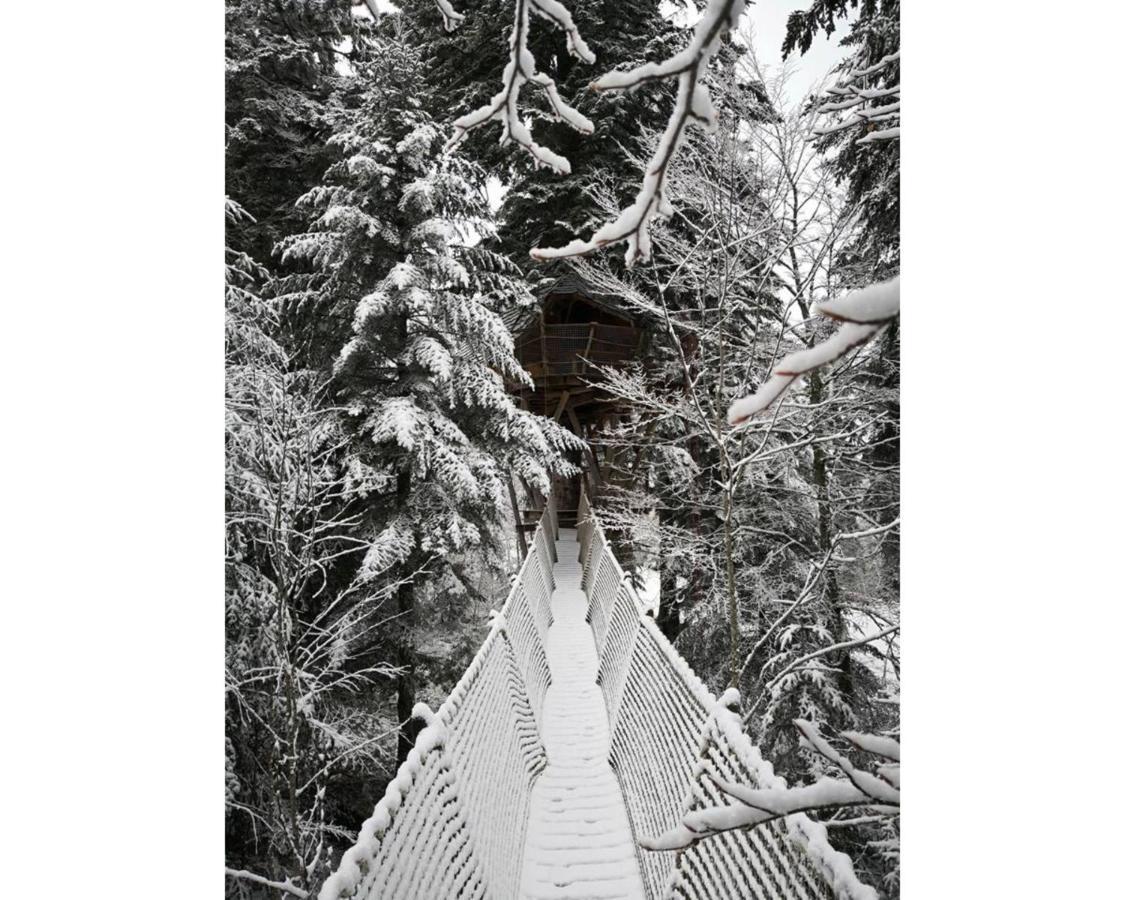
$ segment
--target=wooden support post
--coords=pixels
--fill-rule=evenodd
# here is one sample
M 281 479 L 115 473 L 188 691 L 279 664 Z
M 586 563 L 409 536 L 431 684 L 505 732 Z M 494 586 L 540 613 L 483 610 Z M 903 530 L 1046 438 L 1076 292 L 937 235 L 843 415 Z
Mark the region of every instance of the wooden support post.
M 592 447 L 587 444 L 586 455 L 588 460 L 590 475 L 595 487 L 600 486 L 601 480 L 601 474 L 598 467 L 598 463 L 596 455 Z M 573 409 L 568 407 L 566 411 L 575 432 L 579 437 L 585 438 L 582 427 Z
M 561 396 L 557 407 L 553 415 L 553 420 L 558 423 L 564 410 L 566 409 L 570 394 L 569 390 L 564 390 Z
M 594 339 L 596 326 L 597 325 L 591 322 L 588 339 L 582 362 L 582 374 L 586 374 L 588 370 L 588 361 Z
M 515 518 L 515 528 L 521 555 L 521 560 L 527 556 L 528 550 L 527 542 L 523 527 L 522 516 L 518 502 L 514 484 L 511 476 L 508 477 L 507 483 L 513 514 Z
M 548 384 L 550 373 L 548 359 L 548 351 L 546 333 L 545 312 L 541 307 L 540 312 L 540 345 L 543 369 L 544 384 Z

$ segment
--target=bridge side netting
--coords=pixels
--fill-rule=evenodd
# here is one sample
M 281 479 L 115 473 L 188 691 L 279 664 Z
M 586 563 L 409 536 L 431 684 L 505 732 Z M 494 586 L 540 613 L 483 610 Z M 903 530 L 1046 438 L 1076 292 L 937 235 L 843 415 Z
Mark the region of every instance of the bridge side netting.
M 679 824 L 683 814 L 701 806 L 729 802 L 714 784 L 713 777 L 764 786 L 783 785 L 744 733 L 738 715 L 731 709 L 738 692 L 729 692 L 718 702 L 643 610 L 583 496 L 579 508 L 579 535 L 583 565 L 583 585 L 590 599 L 589 617 L 600 651 L 598 681 L 605 697 L 612 735 L 610 761 L 620 781 L 636 839 L 658 836 Z M 748 831 L 740 830 L 713 836 L 680 851 L 651 851 L 637 847 L 648 896 L 695 900 L 722 900 L 732 897 L 780 900 L 841 897 L 870 900 L 876 893 L 855 878 L 849 857 L 831 848 L 824 827 L 801 814 Z
M 320 890 L 320 900 L 354 897 L 364 900 L 387 900 L 504 898 L 517 896 L 532 783 L 547 762 L 537 723 L 550 679 L 544 646 L 553 581 L 553 543 L 557 530 L 554 506 L 550 501 L 507 599 L 467 671 L 435 715 L 422 703 L 414 711 L 426 724 L 411 751 L 363 828 L 355 845 L 345 852 L 338 868 Z
M 824 826 L 801 814 L 754 829 L 719 833 L 677 852 L 677 870 L 668 886 L 667 896 L 672 898 L 721 900 L 732 895 L 759 898 L 816 898 L 833 896 L 853 900 L 876 900 L 877 892 L 857 880 L 849 857 L 830 846 Z M 774 774 L 771 763 L 763 758 L 743 730 L 737 708 L 739 693 L 731 688 L 713 704 L 700 738 L 698 760 L 692 787 L 683 811 L 730 804 L 732 800 L 717 787 L 715 779 L 763 787 L 785 787 L 785 781 Z

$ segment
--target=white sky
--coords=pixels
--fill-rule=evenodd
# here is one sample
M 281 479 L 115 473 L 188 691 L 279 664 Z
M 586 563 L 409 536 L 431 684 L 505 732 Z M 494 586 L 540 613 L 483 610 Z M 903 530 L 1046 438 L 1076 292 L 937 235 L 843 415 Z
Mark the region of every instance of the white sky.
M 784 39 L 787 19 L 790 13 L 808 6 L 800 0 L 760 0 L 747 6 L 743 29 L 751 29 L 760 65 L 767 69 L 778 69 L 782 64 L 781 49 Z M 830 39 L 821 33 L 816 36 L 808 52 L 802 56 L 795 50 L 786 62 L 792 73 L 786 84 L 786 93 L 790 101 L 798 101 L 843 58 L 844 53 L 838 42 L 847 30 L 847 21 L 840 23 Z

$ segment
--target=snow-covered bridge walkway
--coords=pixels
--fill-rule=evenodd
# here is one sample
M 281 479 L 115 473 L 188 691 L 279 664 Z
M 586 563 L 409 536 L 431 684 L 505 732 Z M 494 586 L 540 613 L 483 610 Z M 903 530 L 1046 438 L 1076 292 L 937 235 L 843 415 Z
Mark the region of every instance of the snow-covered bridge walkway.
M 588 601 L 584 591 L 576 530 L 560 529 L 554 573 L 555 589 L 550 599 L 553 622 L 548 631 L 546 651 L 551 680 L 543 705 L 542 737 L 548 765 L 533 785 L 519 897 L 529 900 L 585 900 L 589 898 L 644 900 L 643 884 L 621 789 L 609 764 L 610 734 L 605 700 L 597 683 L 598 659 L 592 630 L 586 621 Z
M 469 667 L 436 713 L 420 703 L 413 714 L 426 723 L 414 746 L 358 836 L 320 892 L 318 900 L 607 900 L 613 898 L 659 900 L 876 900 L 876 893 L 855 878 L 850 859 L 830 846 L 824 826 L 799 813 L 749 831 L 726 831 L 674 851 L 646 850 L 644 839 L 678 828 L 686 811 L 732 803 L 721 781 L 776 788 L 783 785 L 743 731 L 734 690 L 716 699 L 646 614 L 583 496 L 576 531 L 560 529 L 550 501 L 503 607 Z

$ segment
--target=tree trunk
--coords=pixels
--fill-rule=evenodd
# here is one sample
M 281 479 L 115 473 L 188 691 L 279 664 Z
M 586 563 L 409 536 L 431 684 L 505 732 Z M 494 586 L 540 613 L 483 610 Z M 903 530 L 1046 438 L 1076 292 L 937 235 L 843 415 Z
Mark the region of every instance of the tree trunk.
M 818 536 L 821 552 L 828 553 L 832 541 L 832 507 L 828 482 L 828 460 L 822 444 L 814 443 L 812 447 L 812 478 L 816 497 Z M 840 593 L 835 571 L 830 566 L 825 575 L 825 596 L 829 606 L 831 628 L 834 643 L 847 640 L 847 628 L 841 605 Z M 850 699 L 853 695 L 850 653 L 843 649 L 834 663 L 840 668 L 840 688 L 845 697 Z M 815 405 L 825 400 L 825 389 L 818 371 L 809 376 L 809 392 L 810 404 Z
M 397 763 L 401 765 L 412 747 L 423 724 L 411 716 L 416 700 L 415 657 L 413 644 L 414 586 L 407 583 L 398 592 L 398 611 L 400 615 L 400 631 L 395 664 L 402 669 L 397 679 L 396 711 L 400 729 L 397 747 Z
M 396 710 L 399 729 L 397 748 L 397 764 L 404 762 L 422 727 L 422 723 L 411 716 L 416 700 L 416 665 L 414 644 L 415 586 L 412 580 L 408 580 L 399 589 L 397 594 L 398 630 L 395 662 L 401 671 L 397 678 Z M 398 474 L 396 497 L 400 509 L 405 507 L 410 498 L 411 478 L 409 470 Z M 412 552 L 406 563 L 406 575 L 410 578 L 419 561 L 417 552 Z
M 895 400 L 887 403 L 888 418 L 881 426 L 877 434 L 877 442 L 872 451 L 871 460 L 876 467 L 889 470 L 899 464 L 900 404 Z M 897 321 L 892 322 L 882 340 L 882 346 L 876 358 L 875 372 L 883 387 L 893 391 L 893 396 L 898 397 L 899 381 L 897 364 L 899 348 Z M 897 598 L 900 585 L 900 560 L 898 535 L 887 534 L 881 545 L 884 575 L 890 588 Z M 885 482 L 874 496 L 875 503 L 879 508 L 875 518 L 880 525 L 888 525 L 898 514 L 897 504 L 898 490 L 896 481 Z

